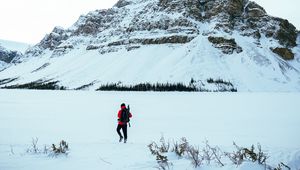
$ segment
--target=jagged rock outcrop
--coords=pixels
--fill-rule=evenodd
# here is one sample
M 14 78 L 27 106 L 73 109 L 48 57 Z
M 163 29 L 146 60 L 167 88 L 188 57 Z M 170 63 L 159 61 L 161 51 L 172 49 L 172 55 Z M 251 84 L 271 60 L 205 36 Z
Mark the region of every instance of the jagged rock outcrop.
M 169 44 L 184 44 L 189 42 L 193 40 L 196 37 L 191 36 L 187 36 L 173 35 L 175 36 L 171 36 L 156 38 L 147 38 L 123 40 L 113 42 L 103 45 L 90 45 L 86 47 L 86 50 L 95 50 L 100 49 L 99 53 L 103 54 L 111 52 L 116 52 L 123 48 L 115 48 L 119 46 L 124 46 L 124 47 L 127 51 L 131 51 L 135 49 L 137 49 L 141 47 L 141 45 L 150 45 Z
M 123 7 L 131 4 L 131 2 L 126 0 L 119 0 L 114 6 L 118 8 L 122 8 Z
M 118 27 L 118 25 L 122 20 L 126 14 L 125 15 L 126 11 L 124 8 L 124 11 L 120 9 L 115 8 L 111 8 L 111 9 L 98 10 L 91 12 L 85 16 L 81 16 L 78 21 L 74 24 L 77 28 L 73 31 L 72 35 L 83 35 L 88 36 L 86 35 L 91 35 L 96 36 L 94 35 L 98 34 L 107 29 L 114 28 Z
M 161 16 L 159 20 L 157 21 L 151 22 L 147 20 L 141 20 L 137 17 L 133 19 L 133 21 L 129 26 L 127 29 L 127 32 L 140 31 L 149 31 L 157 29 L 162 30 L 168 30 L 174 28 L 179 28 L 184 27 L 192 29 L 194 28 L 195 29 L 197 28 L 196 24 L 190 21 L 186 18 L 181 17 L 174 19 L 168 16 Z
M 267 14 L 265 10 L 263 9 L 265 8 L 263 8 L 256 3 L 254 2 L 248 2 L 244 8 L 245 8 L 245 13 L 246 17 L 255 18 L 263 17 Z
M 19 59 L 23 56 L 23 54 L 17 51 L 11 51 L 4 48 L 0 46 L 0 61 L 2 61 L 8 64 L 11 63 L 17 63 Z
M 225 4 L 226 10 L 227 8 L 228 14 L 232 17 L 238 17 L 242 16 L 242 15 L 244 11 L 244 7 L 246 3 L 246 0 L 228 0 L 228 2 L 229 3 Z
M 294 59 L 294 55 L 292 51 L 290 49 L 286 48 L 282 48 L 276 47 L 278 48 L 272 49 L 273 52 L 277 54 L 282 58 L 285 60 L 292 60 Z
M 38 44 L 32 47 L 25 52 L 25 59 L 32 56 L 35 57 L 44 54 L 44 50 L 48 49 L 51 50 L 55 50 L 56 48 L 70 37 L 70 32 L 67 30 L 65 30 L 61 27 L 55 27 L 51 33 L 46 35 Z
M 194 37 L 187 36 L 183 36 L 175 35 L 177 36 L 172 36 L 156 38 L 147 38 L 137 39 L 123 40 L 110 43 L 106 46 L 117 46 L 121 45 L 136 44 L 141 44 L 145 45 L 154 44 L 165 44 L 169 43 L 174 44 L 182 44 L 190 42 Z
M 290 23 L 289 22 L 288 20 L 280 19 L 281 18 L 276 18 L 276 19 L 279 23 L 279 28 L 274 37 L 278 40 L 280 44 L 288 48 L 294 47 L 298 44 L 296 43 L 297 37 L 297 31 L 295 26 Z
M 21 56 L 20 53 L 19 53 L 15 51 L 11 51 L 7 52 L 8 51 L 1 51 L 0 49 L 0 60 L 6 63 L 11 63 L 16 57 Z
M 215 37 L 209 36 L 208 39 L 213 45 L 215 47 L 219 49 L 225 54 L 233 54 L 234 51 L 238 52 L 236 53 L 241 53 L 243 51 L 241 47 L 237 45 L 236 41 L 234 40 L 236 39 L 228 39 L 221 37 Z
M 9 67 L 14 64 L 17 64 L 21 62 L 20 60 L 23 58 L 23 54 L 21 52 L 17 51 L 9 50 L 1 46 L 0 47 L 0 72 L 5 69 Z
M 176 12 L 183 13 L 183 14 L 185 17 L 189 16 L 194 18 L 198 20 L 202 20 L 202 16 L 198 14 L 202 13 L 201 12 L 201 6 L 200 1 L 188 0 L 159 0 L 159 3 L 160 11 Z
M 44 49 L 48 49 L 53 50 L 65 40 L 69 37 L 67 33 L 63 28 L 59 27 L 55 27 L 52 32 L 44 37 L 42 41 L 37 45 L 41 47 Z

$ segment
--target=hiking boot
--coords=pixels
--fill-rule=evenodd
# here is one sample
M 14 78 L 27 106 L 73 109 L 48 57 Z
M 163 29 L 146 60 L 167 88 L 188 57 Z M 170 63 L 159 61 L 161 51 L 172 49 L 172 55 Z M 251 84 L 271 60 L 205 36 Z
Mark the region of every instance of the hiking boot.
M 119 142 L 122 142 L 123 138 L 124 137 L 120 137 Z
M 124 142 L 125 144 L 127 141 L 127 139 L 125 139 Z

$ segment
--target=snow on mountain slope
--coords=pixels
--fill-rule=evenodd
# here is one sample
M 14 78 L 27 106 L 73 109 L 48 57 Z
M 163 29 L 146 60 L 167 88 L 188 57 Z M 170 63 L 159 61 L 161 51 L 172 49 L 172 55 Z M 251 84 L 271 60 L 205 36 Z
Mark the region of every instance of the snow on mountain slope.
M 91 12 L 85 16 L 81 16 L 77 22 L 67 30 L 57 27 L 38 44 L 27 51 L 21 63 L 0 72 L 1 87 L 24 84 L 32 82 L 55 82 L 70 89 L 74 89 L 89 84 L 89 89 L 95 89 L 104 84 L 110 83 L 135 84 L 147 82 L 153 83 L 160 82 L 182 82 L 188 85 L 193 78 L 199 88 L 214 89 L 207 82 L 208 78 L 221 79 L 231 82 L 239 91 L 300 91 L 299 36 L 294 26 L 287 21 L 279 18 L 268 16 L 262 7 L 253 2 L 246 0 L 216 0 L 210 1 L 148 0 L 144 1 L 132 0 L 120 0 L 113 8 L 106 10 L 99 10 Z

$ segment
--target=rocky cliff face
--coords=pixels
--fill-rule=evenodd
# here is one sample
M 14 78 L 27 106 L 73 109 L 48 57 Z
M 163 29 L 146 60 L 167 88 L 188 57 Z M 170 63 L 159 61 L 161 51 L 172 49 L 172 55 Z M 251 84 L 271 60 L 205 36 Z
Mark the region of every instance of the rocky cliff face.
M 11 64 L 15 64 L 18 63 L 19 59 L 23 57 L 22 53 L 18 52 L 19 51 L 14 51 L 8 50 L 0 46 L 0 70 L 2 70 L 6 68 Z
M 216 57 L 222 56 L 220 60 L 229 60 L 230 56 L 238 56 L 242 62 L 241 65 L 247 61 L 255 63 L 251 69 L 256 68 L 259 76 L 261 66 L 267 66 L 276 70 L 278 69 L 278 73 L 270 73 L 268 78 L 278 82 L 285 82 L 285 80 L 280 80 L 274 75 L 279 74 L 287 79 L 288 70 L 292 71 L 294 75 L 298 75 L 299 70 L 298 63 L 297 30 L 293 25 L 286 20 L 270 16 L 266 12 L 263 7 L 254 2 L 247 0 L 119 0 L 113 8 L 105 10 L 97 10 L 79 18 L 77 22 L 69 29 L 65 29 L 57 27 L 49 34 L 47 34 L 41 42 L 26 52 L 26 56 L 23 61 L 26 61 L 36 57 L 44 57 L 56 58 L 70 55 L 74 55 L 75 51 L 81 49 L 85 51 L 81 54 L 89 53 L 94 55 L 105 56 L 119 53 L 125 55 L 140 51 L 138 55 L 143 55 L 142 50 L 155 46 L 164 47 L 166 52 L 170 48 L 188 51 L 181 57 L 190 56 L 194 67 L 203 67 L 200 61 L 207 61 L 209 58 L 200 58 L 209 55 Z M 181 66 L 180 70 L 188 77 L 199 77 L 199 79 L 205 77 L 197 68 L 192 69 L 186 66 Z M 223 74 L 221 75 L 233 80 L 238 79 L 233 73 Z M 165 53 L 161 53 L 161 61 L 165 61 Z M 167 77 L 175 77 L 170 73 Z M 209 75 L 217 76 L 218 73 Z M 194 65 L 197 59 L 199 63 Z M 245 80 L 237 80 L 237 82 L 241 82 Z M 276 61 L 276 66 L 272 66 Z
M 170 43 L 169 39 L 173 39 L 171 43 L 186 43 L 200 34 L 199 29 L 199 23 L 212 23 L 210 29 L 206 30 L 205 36 L 213 35 L 218 31 L 223 31 L 230 35 L 236 32 L 244 36 L 250 36 L 256 39 L 259 45 L 262 36 L 269 38 L 271 40 L 278 41 L 280 48 L 286 48 L 287 51 L 296 46 L 297 34 L 296 28 L 286 20 L 267 15 L 266 11 L 260 6 L 254 2 L 247 0 L 148 0 L 144 1 L 134 0 L 119 0 L 113 8 L 106 10 L 99 10 L 92 12 L 85 16 L 81 16 L 72 28 L 65 30 L 62 28 L 57 27 L 49 34 L 35 47 L 26 54 L 40 55 L 45 49 L 62 51 L 71 48 L 78 43 L 77 36 L 94 37 L 87 45 L 88 50 L 97 43 L 101 47 L 107 46 L 112 43 L 112 36 L 118 42 L 124 42 L 119 45 L 140 44 L 138 43 L 147 44 L 154 44 Z M 158 33 L 163 33 L 165 38 L 148 38 L 145 40 L 136 37 L 140 34 L 150 37 Z M 136 5 L 136 8 L 141 7 L 140 9 L 134 9 Z M 281 56 L 284 60 L 286 56 Z

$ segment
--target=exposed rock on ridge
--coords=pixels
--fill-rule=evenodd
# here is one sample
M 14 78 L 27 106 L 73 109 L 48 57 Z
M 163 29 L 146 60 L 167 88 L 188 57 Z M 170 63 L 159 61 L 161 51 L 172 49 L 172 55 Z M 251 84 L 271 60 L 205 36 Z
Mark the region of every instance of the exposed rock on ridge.
M 8 64 L 11 63 L 18 63 L 18 60 L 23 56 L 22 53 L 21 53 L 17 51 L 11 51 L 4 48 L 0 46 L 0 61 L 2 61 Z
M 85 16 L 81 16 L 71 29 L 65 30 L 61 28 L 57 27 L 41 41 L 38 45 L 28 52 L 38 56 L 43 49 L 56 50 L 65 41 L 71 38 L 71 42 L 68 42 L 68 47 L 74 46 L 74 42 L 71 37 L 82 36 L 90 36 L 95 37 L 96 41 L 89 44 L 87 49 L 91 49 L 90 47 L 100 42 L 101 46 L 106 42 L 108 44 L 113 42 L 107 42 L 108 38 L 113 36 L 118 41 L 122 41 L 122 39 L 138 39 L 134 37 L 142 31 L 148 31 L 148 36 L 158 31 L 165 31 L 166 34 L 171 34 L 167 37 L 177 37 L 179 33 L 191 34 L 194 37 L 199 35 L 199 29 L 198 22 L 207 23 L 214 21 L 216 22 L 214 29 L 224 31 L 230 34 L 237 30 L 242 35 L 251 36 L 259 42 L 262 35 L 279 41 L 282 46 L 289 49 L 296 46 L 296 41 L 297 37 L 296 28 L 286 20 L 269 16 L 263 8 L 256 3 L 248 0 L 156 0 L 148 0 L 144 1 L 130 0 L 121 0 L 117 2 L 113 8 L 105 10 L 97 10 Z M 134 15 L 128 17 L 130 10 L 132 14 L 131 5 L 136 3 L 148 3 L 144 7 L 137 12 L 133 12 Z M 159 37 L 157 40 L 150 40 L 155 43 L 148 43 L 141 39 L 139 42 L 143 44 L 153 44 L 170 43 L 169 41 L 161 41 Z M 212 29 L 208 35 L 213 35 L 214 31 Z M 178 38 L 178 43 L 183 43 L 182 39 Z M 171 43 L 175 43 L 176 38 Z M 60 52 L 56 54 L 65 54 Z
M 272 49 L 273 52 L 279 55 L 282 59 L 287 60 L 292 60 L 294 59 L 294 55 L 290 49 L 285 48 L 281 48 L 277 47 L 278 48 Z
M 243 51 L 241 47 L 237 45 L 236 41 L 234 40 L 236 39 L 226 39 L 222 37 L 210 37 L 212 36 L 208 37 L 208 40 L 217 48 L 221 49 L 221 51 L 225 54 L 232 54 L 235 50 L 237 53 L 241 53 Z

